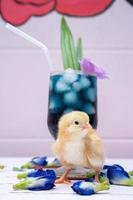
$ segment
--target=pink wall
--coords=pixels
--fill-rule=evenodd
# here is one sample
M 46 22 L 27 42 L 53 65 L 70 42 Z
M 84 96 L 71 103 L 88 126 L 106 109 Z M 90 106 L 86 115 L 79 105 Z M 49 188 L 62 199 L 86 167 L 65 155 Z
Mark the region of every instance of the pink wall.
M 133 80 L 132 76 L 133 72 L 133 31 L 132 27 L 133 15 L 133 8 L 124 1 L 116 1 L 114 5 L 103 14 L 96 17 L 88 18 L 72 18 L 66 17 L 74 33 L 75 37 L 82 36 L 84 44 L 85 54 L 97 63 L 105 68 L 110 75 L 110 79 L 106 81 L 98 81 L 98 103 L 99 123 L 98 130 L 102 138 L 105 145 L 106 153 L 108 157 L 132 157 L 133 135 L 132 109 L 133 107 L 133 94 L 132 90 Z M 47 107 L 49 70 L 46 63 L 43 53 L 38 49 L 22 39 L 10 32 L 4 28 L 4 22 L 0 19 L 0 156 L 19 156 L 52 155 L 50 146 L 53 141 L 47 128 Z M 40 18 L 33 18 L 27 23 L 19 28 L 34 36 L 43 42 L 49 47 L 55 66 L 62 66 L 61 59 L 59 41 L 60 37 L 59 32 L 60 15 L 53 13 Z

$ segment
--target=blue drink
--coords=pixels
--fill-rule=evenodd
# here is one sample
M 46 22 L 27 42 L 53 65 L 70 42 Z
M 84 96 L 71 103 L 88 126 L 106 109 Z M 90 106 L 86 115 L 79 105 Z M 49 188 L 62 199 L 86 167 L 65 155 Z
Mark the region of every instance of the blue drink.
M 66 113 L 75 110 L 83 111 L 87 113 L 89 116 L 90 120 L 90 124 L 95 128 L 97 127 L 97 81 L 96 77 L 83 74 L 74 71 L 70 69 L 69 69 L 62 73 L 52 74 L 50 77 L 49 101 L 48 106 L 48 127 L 53 137 L 55 138 L 57 137 L 58 127 L 58 122 L 61 116 Z

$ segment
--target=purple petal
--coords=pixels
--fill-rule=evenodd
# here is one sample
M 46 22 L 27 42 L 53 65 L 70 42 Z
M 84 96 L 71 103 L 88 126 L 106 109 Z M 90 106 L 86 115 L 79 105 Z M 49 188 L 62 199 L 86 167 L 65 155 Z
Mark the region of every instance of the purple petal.
M 85 58 L 86 59 L 82 59 L 80 63 L 82 71 L 87 74 L 89 73 L 93 74 L 94 72 L 94 67 L 92 63 L 91 64 L 90 60 Z
M 106 72 L 101 68 L 95 64 L 90 61 L 89 59 L 83 58 L 80 63 L 81 69 L 85 74 L 89 75 L 93 75 L 100 79 L 104 79 L 108 78 L 108 76 Z

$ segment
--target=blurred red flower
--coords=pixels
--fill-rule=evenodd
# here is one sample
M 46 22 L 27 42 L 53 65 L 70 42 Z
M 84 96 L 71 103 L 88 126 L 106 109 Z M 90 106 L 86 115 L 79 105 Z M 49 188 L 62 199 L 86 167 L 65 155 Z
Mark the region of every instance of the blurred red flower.
M 79 16 L 92 16 L 100 13 L 104 11 L 114 0 L 57 0 L 57 4 L 56 7 L 57 11 L 58 11 L 65 14 Z
M 16 0 L 16 2 L 30 4 L 28 3 L 32 4 L 39 5 L 49 2 L 49 0 Z
M 31 16 L 41 16 L 46 14 L 55 9 L 60 13 L 73 16 L 90 16 L 98 14 L 104 11 L 114 0 L 0 0 L 0 11 L 3 18 L 6 21 L 14 25 L 20 25 L 27 21 Z
M 2 16 L 5 20 L 6 21 L 14 25 L 20 25 L 27 21 L 31 16 L 39 16 L 44 15 L 51 11 L 54 7 L 55 5 L 55 1 L 53 0 L 17 0 L 1 0 L 0 5 L 1 3 L 1 14 Z

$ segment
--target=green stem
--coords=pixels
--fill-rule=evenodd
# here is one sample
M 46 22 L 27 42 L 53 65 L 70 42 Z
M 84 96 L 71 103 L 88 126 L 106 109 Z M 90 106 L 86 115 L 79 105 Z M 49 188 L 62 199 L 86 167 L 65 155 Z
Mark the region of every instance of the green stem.
M 78 65 L 77 66 L 77 70 L 80 70 L 80 62 L 83 56 L 83 49 L 82 44 L 82 40 L 83 39 L 79 38 L 77 44 L 76 53 Z

